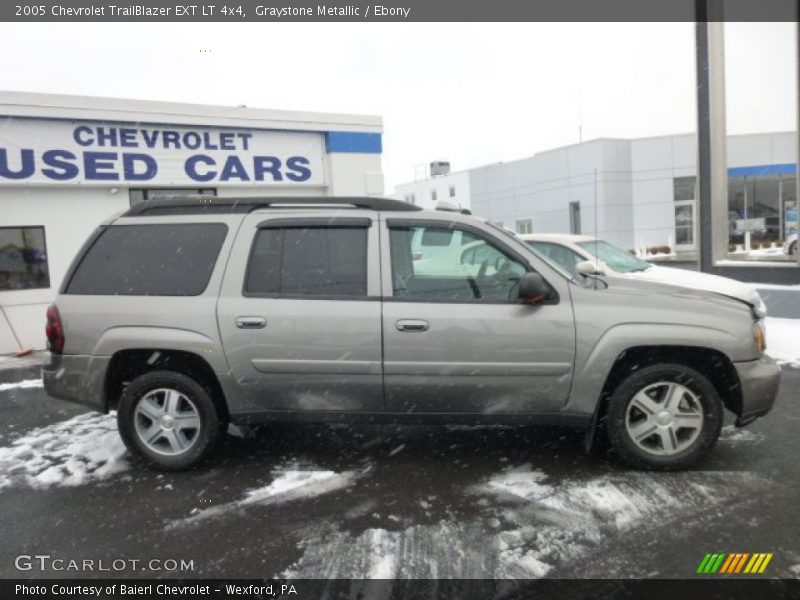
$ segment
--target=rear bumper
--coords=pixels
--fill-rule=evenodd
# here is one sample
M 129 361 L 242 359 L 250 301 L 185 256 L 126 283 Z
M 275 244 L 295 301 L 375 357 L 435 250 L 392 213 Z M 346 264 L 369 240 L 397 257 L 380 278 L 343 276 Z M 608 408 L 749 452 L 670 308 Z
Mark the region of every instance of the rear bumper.
M 734 363 L 740 382 L 742 394 L 742 405 L 737 421 L 737 426 L 742 426 L 767 413 L 772 409 L 776 398 L 780 381 L 780 368 L 774 360 L 766 355 L 757 360 L 738 363 Z
M 52 354 L 49 363 L 43 366 L 42 373 L 45 390 L 50 396 L 89 407 L 100 412 L 107 412 L 107 405 L 104 392 L 104 378 L 110 357 L 102 357 L 82 355 L 60 355 Z

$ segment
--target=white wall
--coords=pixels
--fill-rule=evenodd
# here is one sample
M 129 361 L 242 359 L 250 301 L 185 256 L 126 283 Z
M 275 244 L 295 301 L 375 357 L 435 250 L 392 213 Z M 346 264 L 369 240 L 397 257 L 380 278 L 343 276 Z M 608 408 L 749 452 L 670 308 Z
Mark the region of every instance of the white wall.
M 470 186 L 473 212 L 515 230 L 517 221 L 531 219 L 534 233 L 570 233 L 569 203 L 580 202 L 582 233 L 598 235 L 627 248 L 631 246 L 633 223 L 630 213 L 631 198 L 629 141 L 623 140 L 596 140 L 591 142 L 551 150 L 517 161 L 489 165 L 471 170 Z M 595 225 L 595 203 L 597 203 L 597 222 Z M 595 168 L 598 176 L 595 185 Z
M 664 245 L 674 246 L 675 238 L 675 225 L 673 179 L 677 177 L 692 176 L 696 175 L 696 137 L 693 133 L 684 135 L 668 136 L 632 140 L 631 149 L 633 213 L 634 247 L 640 248 Z
M 579 201 L 581 208 L 582 233 L 601 237 L 626 249 L 675 244 L 675 224 L 673 182 L 676 177 L 696 176 L 697 149 L 695 133 L 628 140 L 601 139 L 555 149 L 511 162 L 490 164 L 461 172 L 459 176 L 468 175 L 469 184 L 459 186 L 470 191 L 470 200 L 461 203 L 469 205 L 473 212 L 514 229 L 517 220 L 531 219 L 534 232 L 569 233 L 569 202 Z M 727 157 L 728 167 L 797 163 L 796 133 L 791 132 L 733 135 L 728 138 Z M 439 181 L 429 179 L 397 186 L 395 196 L 402 200 L 405 193 L 425 194 Z M 594 218 L 595 198 L 594 169 L 597 168 L 597 224 Z
M 117 188 L 117 193 L 111 194 L 111 188 L 83 187 L 72 186 L 50 187 L 35 186 L 15 187 L 2 186 L 0 190 L 0 226 L 44 226 L 50 283 L 50 289 L 0 291 L 0 354 L 8 353 L 27 348 L 41 349 L 45 347 L 44 329 L 46 308 L 53 300 L 65 273 L 79 248 L 97 226 L 112 215 L 126 210 L 129 206 L 129 197 L 126 188 Z M 15 335 L 3 335 L 3 329 L 13 328 Z

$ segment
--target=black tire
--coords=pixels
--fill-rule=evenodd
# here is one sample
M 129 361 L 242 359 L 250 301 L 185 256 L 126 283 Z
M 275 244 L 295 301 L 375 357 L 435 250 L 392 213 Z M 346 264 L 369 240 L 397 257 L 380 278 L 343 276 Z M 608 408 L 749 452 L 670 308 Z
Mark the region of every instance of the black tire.
M 609 400 L 606 423 L 607 434 L 614 454 L 625 463 L 638 469 L 676 470 L 688 467 L 706 455 L 714 446 L 719 436 L 723 421 L 723 405 L 713 384 L 702 374 L 684 365 L 665 363 L 652 365 L 636 371 L 619 384 Z M 639 410 L 636 406 L 631 408 L 635 397 L 638 393 L 648 389 L 657 396 L 659 392 L 658 384 L 663 382 L 678 383 L 690 391 L 678 402 L 683 403 L 699 404 L 702 410 L 700 419 L 702 423 L 697 434 L 689 430 L 681 430 L 680 434 L 688 433 L 689 438 L 683 441 L 687 446 L 676 451 L 669 447 L 665 451 L 672 454 L 659 454 L 659 445 L 664 444 L 657 431 L 640 443 L 653 443 L 652 450 L 645 449 L 633 439 L 626 424 L 627 418 Z M 648 428 L 658 428 L 654 415 L 648 424 Z M 649 419 L 642 410 L 643 420 Z M 688 440 L 696 435 L 692 442 Z
M 798 242 L 796 241 L 789 246 L 789 256 L 791 257 L 795 257 L 797 256 L 798 246 Z
M 208 390 L 191 378 L 181 373 L 170 371 L 153 371 L 137 377 L 126 387 L 119 402 L 117 418 L 119 432 L 127 448 L 140 457 L 150 466 L 160 470 L 184 470 L 198 465 L 210 455 L 227 425 L 220 410 Z M 160 389 L 174 390 L 184 397 L 181 401 L 188 404 L 199 417 L 199 429 L 193 429 L 190 444 L 186 450 L 171 454 L 157 451 L 150 447 L 142 438 L 137 427 L 137 418 L 141 424 L 142 416 L 137 416 L 137 407 L 149 394 Z

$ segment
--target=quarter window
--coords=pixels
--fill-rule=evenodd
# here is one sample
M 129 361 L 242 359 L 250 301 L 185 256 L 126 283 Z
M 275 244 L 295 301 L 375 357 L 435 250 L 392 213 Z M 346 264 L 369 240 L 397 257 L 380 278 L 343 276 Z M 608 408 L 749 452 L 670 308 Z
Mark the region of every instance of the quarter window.
M 469 231 L 446 227 L 424 226 L 390 226 L 390 238 L 394 297 L 409 299 L 460 302 L 487 301 L 516 301 L 518 285 L 527 270 L 525 266 L 485 239 Z M 437 239 L 437 246 L 424 245 L 422 240 Z
M 351 297 L 365 296 L 367 292 L 367 227 L 296 227 L 276 228 L 270 227 L 258 230 L 255 239 L 248 269 L 245 291 L 248 295 L 338 296 Z
M 49 272 L 46 248 L 44 227 L 38 226 L 31 227 L 0 227 L 0 291 L 50 288 Z
M 83 257 L 68 285 L 66 293 L 84 295 L 140 295 L 193 296 L 200 295 L 206 289 L 228 229 L 223 223 L 187 223 L 182 224 L 120 225 L 106 227 Z

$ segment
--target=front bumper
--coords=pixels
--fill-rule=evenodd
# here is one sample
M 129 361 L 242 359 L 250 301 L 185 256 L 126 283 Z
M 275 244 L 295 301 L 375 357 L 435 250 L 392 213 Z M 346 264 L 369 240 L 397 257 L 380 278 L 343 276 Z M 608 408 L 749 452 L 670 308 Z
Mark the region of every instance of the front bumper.
M 45 390 L 50 396 L 89 407 L 100 412 L 107 412 L 107 406 L 104 390 L 104 379 L 110 357 L 102 357 L 82 355 L 63 355 L 51 354 L 50 362 L 43 366 L 42 373 Z
M 742 403 L 736 422 L 737 426 L 742 426 L 767 413 L 772 409 L 776 398 L 780 381 L 780 369 L 775 360 L 768 356 L 764 356 L 757 360 L 738 363 L 734 363 L 739 379 L 741 387 Z

